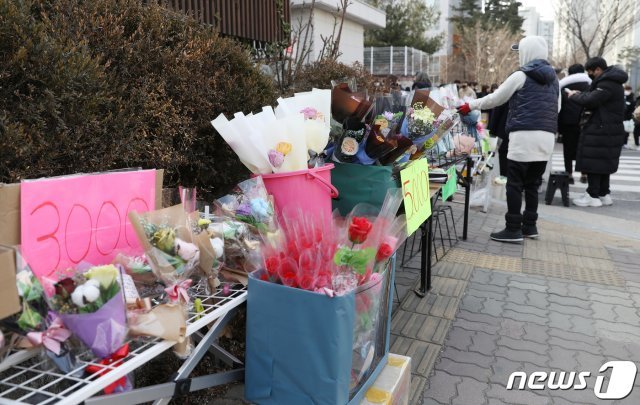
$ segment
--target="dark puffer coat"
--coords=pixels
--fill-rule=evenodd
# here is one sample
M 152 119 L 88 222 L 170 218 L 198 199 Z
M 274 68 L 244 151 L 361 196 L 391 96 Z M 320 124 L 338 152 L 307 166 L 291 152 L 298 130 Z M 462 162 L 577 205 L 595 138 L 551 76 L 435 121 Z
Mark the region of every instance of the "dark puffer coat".
M 593 81 L 589 92 L 582 93 L 572 96 L 571 100 L 584 107 L 583 116 L 584 123 L 579 141 L 576 162 L 576 171 L 598 174 L 611 174 L 617 171 L 622 147 L 628 135 L 625 131 L 623 125 L 625 106 L 624 91 L 622 85 L 628 78 L 627 73 L 615 67 L 608 67 L 601 76 Z

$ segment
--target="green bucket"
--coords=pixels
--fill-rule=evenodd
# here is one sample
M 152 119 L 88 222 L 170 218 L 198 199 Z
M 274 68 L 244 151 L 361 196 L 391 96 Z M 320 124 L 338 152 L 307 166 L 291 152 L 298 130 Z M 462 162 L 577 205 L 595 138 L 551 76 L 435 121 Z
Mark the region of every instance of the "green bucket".
M 339 190 L 339 197 L 333 200 L 333 210 L 338 209 L 341 215 L 345 216 L 359 203 L 368 203 L 377 207 L 381 208 L 385 198 L 388 189 L 400 187 L 397 180 L 392 177 L 392 166 L 384 166 L 364 165 L 345 163 L 334 163 L 335 167 L 332 172 L 332 184 Z

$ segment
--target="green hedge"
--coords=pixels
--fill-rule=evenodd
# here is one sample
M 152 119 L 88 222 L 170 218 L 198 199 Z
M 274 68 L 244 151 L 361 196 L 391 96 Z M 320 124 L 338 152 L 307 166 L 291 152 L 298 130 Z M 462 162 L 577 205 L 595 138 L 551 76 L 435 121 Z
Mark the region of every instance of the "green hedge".
M 271 79 L 261 74 L 244 48 L 232 40 L 219 37 L 208 27 L 201 25 L 187 17 L 156 6 L 144 6 L 140 0 L 0 0 L 0 169 L 0 182 L 12 182 L 27 178 L 107 170 L 126 167 L 166 168 L 166 186 L 179 183 L 198 186 L 208 192 L 221 193 L 248 174 L 225 143 L 214 131 L 208 122 L 220 113 L 249 112 L 274 103 L 277 96 Z

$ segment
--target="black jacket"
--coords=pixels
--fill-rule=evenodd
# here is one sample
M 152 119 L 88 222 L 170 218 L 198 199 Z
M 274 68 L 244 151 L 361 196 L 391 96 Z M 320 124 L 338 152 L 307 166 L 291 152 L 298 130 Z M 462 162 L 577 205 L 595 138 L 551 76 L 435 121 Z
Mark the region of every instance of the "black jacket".
M 608 67 L 603 74 L 592 82 L 589 92 L 574 95 L 571 99 L 584 108 L 582 119 L 584 123 L 579 141 L 577 154 L 576 171 L 581 171 L 585 173 L 604 174 L 611 174 L 617 172 L 622 145 L 626 142 L 627 134 L 624 130 L 623 124 L 625 107 L 625 99 L 622 84 L 626 82 L 628 78 L 627 73 L 615 67 Z
M 506 125 L 509 108 L 509 102 L 505 102 L 505 103 L 501 105 L 496 107 L 489 112 L 489 121 L 487 127 L 491 134 L 497 136 L 507 142 L 509 134 L 506 129 Z
M 561 108 L 558 119 L 559 127 L 575 126 L 576 128 L 579 124 L 583 107 L 567 95 L 565 89 L 573 90 L 577 90 L 581 92 L 585 92 L 589 90 L 590 86 L 588 82 L 575 82 L 567 85 L 561 88 L 561 95 L 562 97 Z

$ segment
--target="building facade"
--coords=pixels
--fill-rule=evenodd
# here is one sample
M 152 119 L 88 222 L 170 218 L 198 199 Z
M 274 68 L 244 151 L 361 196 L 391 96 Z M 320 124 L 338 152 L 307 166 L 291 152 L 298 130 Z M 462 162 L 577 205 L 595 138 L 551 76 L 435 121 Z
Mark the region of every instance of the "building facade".
M 309 62 L 316 61 L 323 49 L 324 40 L 334 34 L 334 28 L 339 21 L 338 10 L 341 0 L 316 0 L 311 19 L 310 0 L 291 0 L 291 12 L 292 36 L 296 36 L 296 32 L 300 32 L 311 21 L 309 46 L 310 50 L 308 57 Z M 386 16 L 384 12 L 360 0 L 350 0 L 342 29 L 339 47 L 340 56 L 339 61 L 348 64 L 356 62 L 364 63 L 364 30 L 368 28 L 376 29 L 386 27 Z M 303 40 L 299 38 L 292 38 L 293 41 Z
M 542 19 L 536 8 L 532 7 L 523 7 L 518 10 L 518 15 L 524 19 L 522 27 L 525 36 L 535 35 L 537 36 L 541 36 L 546 39 L 550 55 L 553 55 L 554 43 L 554 21 Z

